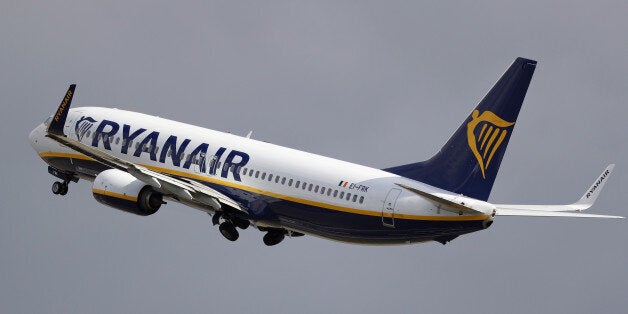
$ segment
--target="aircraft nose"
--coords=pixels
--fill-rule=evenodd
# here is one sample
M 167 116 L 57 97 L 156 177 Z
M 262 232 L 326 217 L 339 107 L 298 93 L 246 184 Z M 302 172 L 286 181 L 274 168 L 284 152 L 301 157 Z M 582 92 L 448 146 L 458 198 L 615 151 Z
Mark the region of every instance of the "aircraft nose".
M 34 149 L 38 151 L 38 149 L 40 146 L 43 124 L 39 125 L 31 131 L 28 138 L 31 145 Z

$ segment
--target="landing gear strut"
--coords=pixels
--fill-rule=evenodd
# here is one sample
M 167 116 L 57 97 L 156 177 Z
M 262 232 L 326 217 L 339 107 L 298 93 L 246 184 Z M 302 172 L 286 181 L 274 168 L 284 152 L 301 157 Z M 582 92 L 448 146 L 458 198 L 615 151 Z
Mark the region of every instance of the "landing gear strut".
M 66 195 L 68 191 L 68 184 L 71 182 L 78 182 L 79 178 L 73 173 L 60 170 L 50 166 L 48 168 L 48 172 L 59 179 L 64 181 L 57 181 L 52 184 L 52 190 L 53 194 L 60 195 Z

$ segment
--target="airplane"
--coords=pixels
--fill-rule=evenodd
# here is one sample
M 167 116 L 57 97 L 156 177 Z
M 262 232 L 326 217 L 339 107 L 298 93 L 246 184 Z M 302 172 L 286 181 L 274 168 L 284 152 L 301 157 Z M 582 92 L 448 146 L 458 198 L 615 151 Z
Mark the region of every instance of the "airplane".
M 48 165 L 48 172 L 62 181 L 53 182 L 52 193 L 66 196 L 69 183 L 82 180 L 92 181 L 93 196 L 98 202 L 120 210 L 142 216 L 154 215 L 166 201 L 178 202 L 210 214 L 212 222 L 227 240 L 236 241 L 240 230 L 251 226 L 265 233 L 262 241 L 269 246 L 276 245 L 288 237 L 310 235 L 348 243 L 380 245 L 435 241 L 445 244 L 461 235 L 489 228 L 497 216 L 573 217 L 590 218 L 625 218 L 620 216 L 590 214 L 582 212 L 592 206 L 609 178 L 614 166 L 610 164 L 575 203 L 563 205 L 518 205 L 489 203 L 488 199 L 537 63 L 533 59 L 517 58 L 441 149 L 429 160 L 383 169 L 377 169 L 284 147 L 245 137 L 195 126 L 150 115 L 113 108 L 93 107 L 70 108 L 76 85 L 71 84 L 56 112 L 31 132 L 29 138 L 31 145 Z

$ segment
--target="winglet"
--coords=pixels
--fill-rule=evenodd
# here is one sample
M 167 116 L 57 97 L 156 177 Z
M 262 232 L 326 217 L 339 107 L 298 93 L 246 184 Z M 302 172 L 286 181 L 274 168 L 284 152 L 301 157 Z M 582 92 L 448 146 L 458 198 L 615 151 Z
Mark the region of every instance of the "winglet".
M 610 163 L 605 169 L 596 179 L 591 186 L 587 189 L 579 200 L 570 206 L 577 208 L 580 211 L 591 207 L 601 192 L 611 173 L 615 165 Z
M 56 135 L 65 136 L 63 131 L 67 116 L 69 110 L 76 86 L 76 84 L 71 84 L 60 104 L 48 128 L 47 132 Z

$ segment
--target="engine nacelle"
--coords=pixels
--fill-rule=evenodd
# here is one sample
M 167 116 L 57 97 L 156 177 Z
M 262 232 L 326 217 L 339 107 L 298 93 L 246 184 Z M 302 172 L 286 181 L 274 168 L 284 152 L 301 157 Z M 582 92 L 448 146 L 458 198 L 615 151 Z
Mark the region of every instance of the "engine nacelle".
M 94 179 L 92 191 L 94 198 L 99 202 L 105 205 L 124 211 L 142 216 L 146 216 L 156 213 L 163 203 L 163 195 L 153 190 L 152 187 L 137 179 L 130 174 L 116 169 L 110 169 L 102 172 Z

